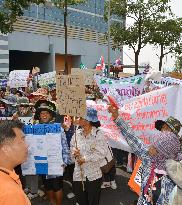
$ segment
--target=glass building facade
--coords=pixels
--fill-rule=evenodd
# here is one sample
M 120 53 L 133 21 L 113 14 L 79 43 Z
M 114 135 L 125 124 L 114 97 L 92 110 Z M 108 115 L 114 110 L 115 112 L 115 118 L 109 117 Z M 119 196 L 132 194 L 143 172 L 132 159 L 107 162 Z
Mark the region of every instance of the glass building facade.
M 86 29 L 94 30 L 98 32 L 103 33 L 107 32 L 107 21 L 106 23 L 103 17 L 104 13 L 104 8 L 105 0 L 87 0 L 85 3 L 72 6 L 68 6 L 68 21 L 67 19 L 68 24 Z M 64 11 L 61 9 L 55 7 L 36 5 L 32 5 L 29 9 L 24 12 L 24 16 L 35 18 L 42 20 L 44 20 L 63 24 L 64 20 Z M 121 21 L 122 23 L 122 18 Z

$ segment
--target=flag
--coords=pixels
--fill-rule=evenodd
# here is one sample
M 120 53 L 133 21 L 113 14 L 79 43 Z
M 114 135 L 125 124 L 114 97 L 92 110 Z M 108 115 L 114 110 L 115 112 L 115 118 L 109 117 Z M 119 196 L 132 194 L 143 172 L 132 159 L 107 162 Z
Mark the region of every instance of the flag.
M 87 69 L 85 65 L 81 62 L 80 65 L 80 69 Z
M 102 55 L 101 58 L 100 58 L 98 63 L 96 65 L 96 70 L 104 70 L 105 69 L 105 65 L 104 58 Z

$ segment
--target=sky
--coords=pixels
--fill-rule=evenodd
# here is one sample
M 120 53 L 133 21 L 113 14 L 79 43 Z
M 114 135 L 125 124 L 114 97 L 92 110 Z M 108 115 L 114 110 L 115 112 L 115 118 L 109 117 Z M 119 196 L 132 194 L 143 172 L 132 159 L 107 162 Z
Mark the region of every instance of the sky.
M 149 63 L 154 70 L 157 70 L 159 66 L 158 67 L 159 60 L 156 54 L 156 53 L 160 51 L 155 49 L 151 46 L 145 46 L 147 47 L 143 48 L 140 54 L 139 60 L 139 64 L 142 64 Z M 133 50 L 128 50 L 130 49 L 126 46 L 124 46 L 124 48 L 123 61 L 125 65 L 133 65 L 134 57 Z M 171 6 L 173 13 L 175 13 L 177 17 L 182 17 L 182 0 L 171 0 Z M 175 58 L 170 55 L 164 57 L 163 64 L 164 73 L 166 71 L 172 70 L 174 68 Z M 125 23 L 129 23 L 131 22 L 127 22 Z

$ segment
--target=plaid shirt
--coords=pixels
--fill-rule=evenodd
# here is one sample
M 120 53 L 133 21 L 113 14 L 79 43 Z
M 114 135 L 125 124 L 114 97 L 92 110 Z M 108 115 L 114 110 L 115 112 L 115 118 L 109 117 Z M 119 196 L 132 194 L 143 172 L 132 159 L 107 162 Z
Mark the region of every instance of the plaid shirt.
M 142 160 L 142 167 L 141 186 L 141 194 L 138 200 L 138 204 L 136 205 L 151 205 L 151 203 L 147 202 L 144 196 L 144 189 L 148 181 L 151 171 L 151 167 L 153 159 L 152 158 L 148 153 L 148 149 L 149 149 L 148 145 L 145 145 L 142 140 L 141 140 L 136 136 L 131 128 L 123 119 L 119 118 L 118 117 L 115 121 L 118 127 L 123 135 L 126 139 L 129 145 L 132 149 L 135 154 L 139 158 Z M 167 205 L 169 202 L 169 196 L 172 191 L 174 187 L 174 183 L 172 181 L 168 176 L 164 175 L 163 176 L 161 180 L 161 193 L 156 204 L 157 205 Z

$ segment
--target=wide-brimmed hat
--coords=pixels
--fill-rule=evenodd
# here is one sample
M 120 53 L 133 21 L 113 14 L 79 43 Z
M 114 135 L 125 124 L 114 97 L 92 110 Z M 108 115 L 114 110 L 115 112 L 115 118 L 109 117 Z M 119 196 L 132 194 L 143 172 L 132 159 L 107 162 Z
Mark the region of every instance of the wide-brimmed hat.
M 56 110 L 56 107 L 55 103 L 54 103 L 51 101 L 45 99 L 39 100 L 35 103 L 35 106 L 34 104 L 35 109 L 37 109 L 41 106 L 47 106 L 51 105 L 53 108 L 54 109 Z
M 29 106 L 30 105 L 29 100 L 27 97 L 19 97 L 17 100 L 17 104 L 18 106 L 22 105 L 26 105 Z
M 87 112 L 85 117 L 83 118 L 86 120 L 90 122 L 98 122 L 99 121 L 98 118 L 97 114 L 97 110 L 96 110 L 93 108 L 87 108 Z
M 17 97 L 13 95 L 10 95 L 4 98 L 5 99 L 0 99 L 1 102 L 3 102 L 8 105 L 15 106 L 17 105 Z
M 39 100 L 35 105 L 36 112 L 35 113 L 34 118 L 35 120 L 39 120 L 41 111 L 47 111 L 52 114 L 53 117 L 56 117 L 56 108 L 55 104 L 49 101 L 45 100 Z
M 31 95 L 38 96 L 43 96 L 48 97 L 48 92 L 46 88 L 40 88 L 35 92 L 31 93 Z
M 161 120 L 157 120 L 155 123 L 155 128 L 160 131 L 161 131 L 163 125 L 166 124 L 170 129 L 171 127 L 172 132 L 176 134 L 177 135 L 179 134 L 180 130 L 180 129 L 182 126 L 182 125 L 179 120 L 178 120 L 175 118 L 171 116 L 170 117 L 165 120 L 166 121 Z

